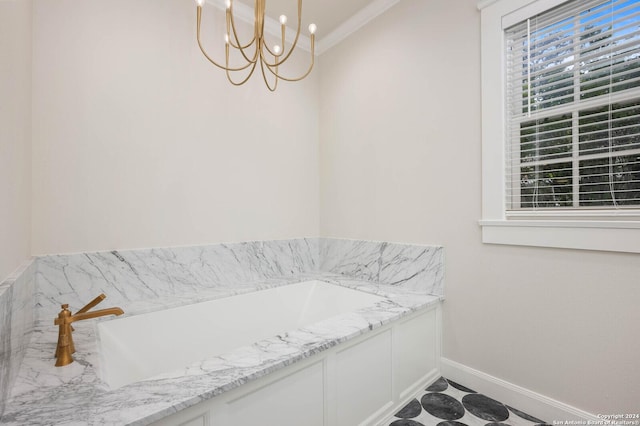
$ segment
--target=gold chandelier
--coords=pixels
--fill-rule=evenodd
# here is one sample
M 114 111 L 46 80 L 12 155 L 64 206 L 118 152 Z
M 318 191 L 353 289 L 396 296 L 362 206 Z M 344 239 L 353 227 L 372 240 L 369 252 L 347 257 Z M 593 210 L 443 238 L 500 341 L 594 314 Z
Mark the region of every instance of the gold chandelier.
M 298 0 L 298 7 L 297 28 L 295 38 L 289 49 L 285 50 L 285 37 L 287 17 L 282 14 L 279 19 L 281 28 L 281 45 L 275 45 L 270 48 L 264 37 L 266 0 L 255 0 L 254 12 L 255 17 L 253 38 L 246 44 L 240 42 L 236 29 L 233 11 L 233 0 L 226 0 L 226 13 L 225 56 L 224 65 L 219 64 L 208 55 L 202 45 L 200 36 L 202 11 L 205 0 L 196 0 L 197 6 L 197 39 L 200 50 L 211 63 L 225 71 L 228 79 L 231 84 L 239 86 L 247 82 L 254 72 L 257 65 L 259 64 L 265 84 L 270 91 L 275 91 L 279 80 L 283 80 L 292 82 L 304 79 L 312 70 L 314 63 L 314 52 L 316 25 L 312 24 L 308 27 L 311 45 L 311 62 L 308 69 L 302 76 L 295 78 L 286 77 L 279 73 L 279 67 L 287 61 L 296 47 L 300 35 L 302 0 Z M 230 66 L 229 62 L 230 52 L 230 47 L 236 49 L 242 57 L 244 64 L 239 66 Z M 237 81 L 232 78 L 232 74 L 244 71 L 247 75 Z M 269 74 L 273 76 L 268 78 Z

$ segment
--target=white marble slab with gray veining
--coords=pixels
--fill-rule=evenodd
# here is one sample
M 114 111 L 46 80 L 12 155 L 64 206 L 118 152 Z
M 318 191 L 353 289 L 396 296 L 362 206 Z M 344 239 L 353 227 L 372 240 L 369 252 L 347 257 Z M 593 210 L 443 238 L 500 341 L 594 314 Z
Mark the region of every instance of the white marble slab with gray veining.
M 426 294 L 444 295 L 444 247 L 355 240 L 321 238 L 319 243 L 320 255 L 320 268 L 321 272 L 340 274 L 344 276 L 369 282 L 384 284 L 396 287 L 402 287 L 403 290 Z
M 37 276 L 38 280 L 37 301 L 38 307 L 38 320 L 46 321 L 58 312 L 61 304 L 66 303 L 73 307 L 80 307 L 100 293 L 105 293 L 112 304 L 125 305 L 131 302 L 173 297 L 192 296 L 203 290 L 220 287 L 239 286 L 318 271 L 318 238 L 289 240 L 261 241 L 191 247 L 163 248 L 47 256 L 38 258 Z
M 10 338 L 0 339 L 0 350 L 21 347 L 13 358 L 0 369 L 0 392 L 11 393 L 11 398 L 6 402 L 1 423 L 12 425 L 78 424 L 99 425 L 146 424 L 257 378 L 441 300 L 443 293 L 443 249 L 439 247 L 360 241 L 310 238 L 306 239 L 220 244 L 210 246 L 102 252 L 40 257 L 18 281 L 0 285 L 0 331 L 10 330 Z M 109 296 L 99 307 L 121 306 L 127 314 L 146 312 L 307 280 L 318 279 L 385 296 L 386 300 L 372 307 L 336 317 L 308 327 L 270 338 L 167 374 L 110 391 L 97 376 L 94 367 L 97 363 L 94 321 L 75 323 L 76 362 L 62 368 L 53 367 L 57 330 L 52 323 L 62 303 L 69 303 L 73 312 L 102 292 Z
M 174 297 L 192 297 L 201 291 L 221 287 L 238 286 L 321 272 L 341 275 L 345 278 L 389 285 L 424 294 L 443 295 L 444 263 L 443 247 L 322 238 L 248 242 L 205 246 L 118 251 L 46 256 L 37 259 L 37 320 L 47 321 L 58 312 L 61 304 L 66 303 L 73 307 L 80 307 L 100 293 L 107 294 L 111 303 L 118 304 Z
M 18 375 L 20 365 L 21 365 L 28 347 L 34 327 L 34 316 L 35 264 L 34 260 L 29 260 L 0 284 L 0 414 L 4 411 L 5 404 Z

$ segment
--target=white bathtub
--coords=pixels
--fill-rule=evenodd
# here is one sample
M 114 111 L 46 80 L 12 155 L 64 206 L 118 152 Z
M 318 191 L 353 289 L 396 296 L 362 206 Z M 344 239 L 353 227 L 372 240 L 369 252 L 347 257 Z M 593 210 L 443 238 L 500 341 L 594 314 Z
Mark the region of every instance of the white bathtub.
M 378 296 L 318 281 L 309 281 L 266 290 L 155 312 L 101 322 L 97 323 L 99 360 L 99 375 L 112 389 L 185 367 L 192 363 L 219 355 L 237 348 L 344 313 L 350 312 L 385 300 Z

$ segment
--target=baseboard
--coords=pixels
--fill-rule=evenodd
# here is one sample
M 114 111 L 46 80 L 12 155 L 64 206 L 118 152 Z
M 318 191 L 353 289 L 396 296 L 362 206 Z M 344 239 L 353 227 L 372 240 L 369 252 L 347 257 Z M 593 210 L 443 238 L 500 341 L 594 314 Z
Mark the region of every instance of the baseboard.
M 550 424 L 563 425 L 589 424 L 589 422 L 598 422 L 603 420 L 594 415 L 569 405 L 545 396 L 464 365 L 445 358 L 441 358 L 441 370 L 443 376 L 490 397 L 540 419 Z

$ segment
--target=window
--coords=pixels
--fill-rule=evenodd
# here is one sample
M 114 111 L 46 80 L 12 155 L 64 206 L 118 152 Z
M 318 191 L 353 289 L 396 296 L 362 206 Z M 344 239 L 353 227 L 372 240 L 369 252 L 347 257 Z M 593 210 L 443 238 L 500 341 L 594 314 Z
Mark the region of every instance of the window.
M 640 0 L 483 0 L 478 3 L 482 13 L 483 159 L 483 242 L 494 243 L 640 252 Z
M 640 208 L 640 1 L 635 0 L 573 0 L 553 9 L 527 19 L 505 30 L 507 102 L 506 203 L 507 216 L 511 211 L 546 209 L 619 209 Z

